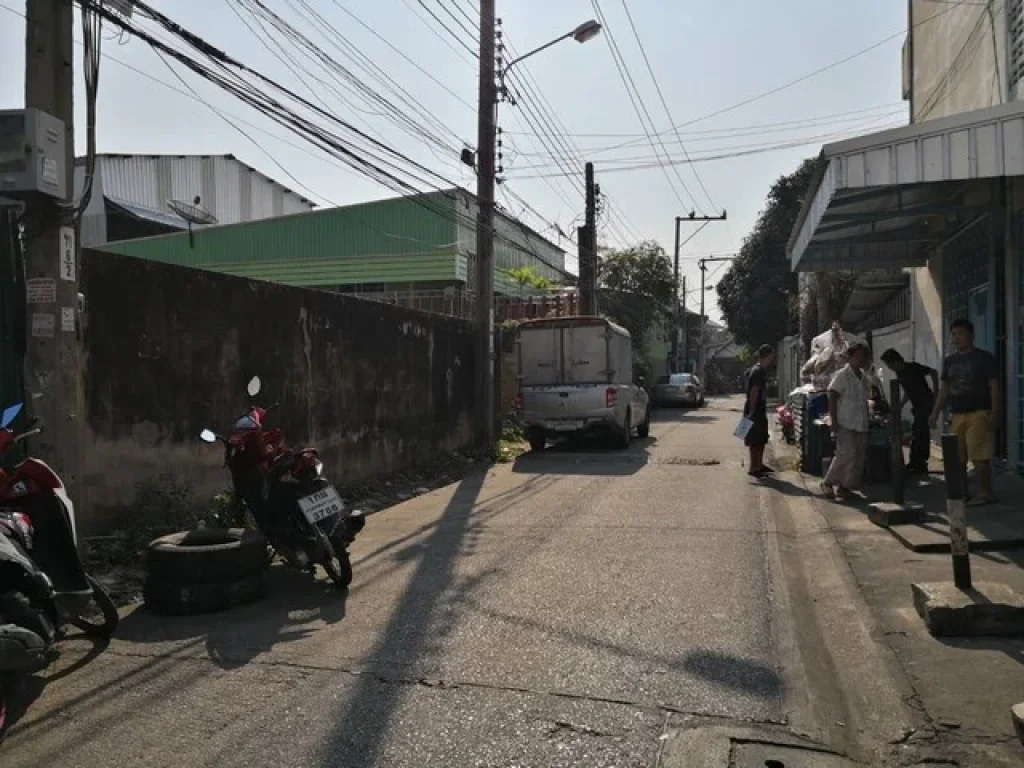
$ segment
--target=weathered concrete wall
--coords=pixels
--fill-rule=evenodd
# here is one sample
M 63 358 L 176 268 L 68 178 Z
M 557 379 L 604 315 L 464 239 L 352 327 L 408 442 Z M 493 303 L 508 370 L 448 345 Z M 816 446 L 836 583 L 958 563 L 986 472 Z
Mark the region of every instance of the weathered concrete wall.
M 932 119 L 999 104 L 1006 100 L 1007 88 L 1006 25 L 1006 8 L 1004 3 L 965 3 L 953 6 L 928 0 L 912 0 L 913 44 L 913 122 Z
M 246 381 L 255 374 L 263 380 L 262 402 L 281 401 L 269 422 L 284 429 L 288 442 L 319 447 L 332 481 L 343 486 L 403 469 L 468 444 L 472 437 L 474 341 L 471 327 L 466 322 L 344 296 L 253 281 L 99 252 L 83 252 L 82 287 L 87 303 L 84 358 L 87 432 L 82 471 L 76 489 L 87 529 L 102 526 L 94 511 L 99 505 L 130 501 L 136 481 L 166 472 L 192 481 L 199 493 L 223 489 L 228 483 L 220 450 L 197 440 L 203 426 L 224 431 L 246 409 Z

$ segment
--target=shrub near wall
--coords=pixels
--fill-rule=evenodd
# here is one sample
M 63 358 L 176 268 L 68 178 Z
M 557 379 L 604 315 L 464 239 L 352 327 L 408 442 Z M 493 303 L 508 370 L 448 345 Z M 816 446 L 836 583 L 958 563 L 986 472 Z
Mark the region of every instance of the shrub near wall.
M 95 251 L 84 252 L 81 288 L 87 303 L 84 349 L 86 432 L 82 473 L 76 486 L 86 529 L 104 526 L 88 514 L 99 505 L 128 502 L 136 482 L 169 472 L 192 480 L 200 493 L 213 492 L 228 484 L 220 450 L 197 440 L 203 426 L 223 431 L 246 409 L 245 385 L 253 374 L 262 377 L 264 402 L 281 401 L 268 423 L 282 427 L 289 442 L 319 447 L 331 479 L 342 487 L 423 463 L 438 452 L 456 450 L 471 443 L 474 400 L 474 339 L 471 326 L 463 321 L 329 293 L 248 280 Z

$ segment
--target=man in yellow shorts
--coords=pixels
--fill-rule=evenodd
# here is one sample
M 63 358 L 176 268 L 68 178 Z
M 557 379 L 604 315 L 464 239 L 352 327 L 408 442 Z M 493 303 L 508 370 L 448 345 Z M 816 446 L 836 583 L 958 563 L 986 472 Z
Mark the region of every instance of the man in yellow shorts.
M 968 501 L 968 506 L 980 506 L 995 501 L 991 463 L 993 452 L 994 433 L 1001 421 L 1001 403 L 998 366 L 995 358 L 990 352 L 974 347 L 974 326 L 967 319 L 958 319 L 950 326 L 956 352 L 944 359 L 939 390 L 929 423 L 934 428 L 948 399 L 951 413 L 951 431 L 958 436 L 961 461 L 965 467 L 969 460 L 974 466 L 980 492 Z

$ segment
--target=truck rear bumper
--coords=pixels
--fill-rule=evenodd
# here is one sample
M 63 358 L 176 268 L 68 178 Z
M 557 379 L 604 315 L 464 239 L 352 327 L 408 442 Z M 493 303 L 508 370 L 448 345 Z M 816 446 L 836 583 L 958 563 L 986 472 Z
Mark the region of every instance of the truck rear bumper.
M 612 415 L 589 416 L 577 418 L 555 419 L 548 419 L 525 415 L 520 419 L 526 429 L 541 429 L 548 435 L 571 434 L 614 431 L 621 428 Z

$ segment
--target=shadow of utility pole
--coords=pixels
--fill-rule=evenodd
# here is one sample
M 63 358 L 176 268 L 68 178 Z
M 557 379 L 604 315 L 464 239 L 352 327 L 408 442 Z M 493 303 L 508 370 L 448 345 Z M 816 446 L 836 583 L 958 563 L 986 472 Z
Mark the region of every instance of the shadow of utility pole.
M 420 657 L 430 642 L 432 615 L 453 581 L 456 562 L 476 504 L 486 479 L 486 473 L 479 473 L 466 478 L 460 483 L 437 526 L 423 546 L 421 559 L 400 601 L 393 611 L 381 638 L 369 656 L 370 660 L 399 658 L 413 661 Z M 345 765 L 374 766 L 388 729 L 389 723 L 401 701 L 403 686 L 382 682 L 374 673 L 358 676 L 356 684 L 324 750 L 327 763 L 343 756 Z

